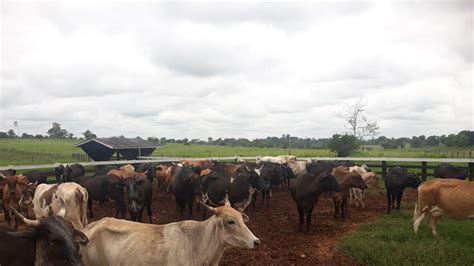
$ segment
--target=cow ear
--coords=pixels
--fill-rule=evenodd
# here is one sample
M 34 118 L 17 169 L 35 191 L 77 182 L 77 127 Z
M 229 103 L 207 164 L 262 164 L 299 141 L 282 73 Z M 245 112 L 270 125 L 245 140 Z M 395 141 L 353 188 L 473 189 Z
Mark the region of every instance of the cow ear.
M 12 232 L 8 232 L 6 233 L 14 237 L 23 238 L 31 238 L 35 237 L 35 230 L 26 230 L 22 231 Z
M 78 230 L 74 230 L 74 241 L 79 244 L 83 245 L 87 245 L 89 242 L 89 240 L 87 236 L 82 232 Z

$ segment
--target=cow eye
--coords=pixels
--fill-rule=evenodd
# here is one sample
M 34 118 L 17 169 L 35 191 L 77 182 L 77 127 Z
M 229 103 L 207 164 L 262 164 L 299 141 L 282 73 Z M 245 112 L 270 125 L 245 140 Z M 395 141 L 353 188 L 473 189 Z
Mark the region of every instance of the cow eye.
M 235 223 L 235 221 L 234 220 L 231 220 L 227 221 L 227 224 L 232 225 L 236 224 Z

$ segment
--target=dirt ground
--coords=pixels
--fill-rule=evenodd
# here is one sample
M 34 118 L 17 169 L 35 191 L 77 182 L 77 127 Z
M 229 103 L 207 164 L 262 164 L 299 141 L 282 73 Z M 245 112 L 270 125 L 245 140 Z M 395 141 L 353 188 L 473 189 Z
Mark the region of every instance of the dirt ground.
M 250 229 L 263 243 L 257 249 L 249 250 L 235 248 L 226 251 L 220 264 L 225 265 L 346 265 L 358 265 L 357 260 L 337 251 L 338 237 L 348 233 L 356 231 L 359 225 L 372 221 L 379 215 L 386 211 L 386 198 L 382 191 L 370 193 L 365 201 L 367 206 L 364 210 L 348 208 L 348 216 L 345 220 L 332 218 L 334 211 L 332 202 L 329 198 L 322 196 L 313 213 L 311 232 L 307 233 L 298 232 L 298 222 L 297 211 L 288 191 L 275 191 L 268 207 L 263 206 L 260 196 L 255 212 L 250 206 L 246 212 L 251 219 L 247 224 Z M 164 224 L 183 220 L 176 210 L 175 201 L 169 195 L 155 193 L 153 203 L 153 212 L 152 219 L 154 224 Z M 107 216 L 113 217 L 115 213 L 115 206 L 111 203 L 100 204 L 94 201 L 93 209 L 95 217 L 88 222 L 91 222 Z M 412 191 L 407 191 L 403 201 L 413 201 L 416 196 Z M 202 221 L 202 214 L 194 212 L 194 218 Z M 145 211 L 143 220 L 147 221 L 148 217 Z M 4 221 L 3 217 L 0 217 L 0 221 Z

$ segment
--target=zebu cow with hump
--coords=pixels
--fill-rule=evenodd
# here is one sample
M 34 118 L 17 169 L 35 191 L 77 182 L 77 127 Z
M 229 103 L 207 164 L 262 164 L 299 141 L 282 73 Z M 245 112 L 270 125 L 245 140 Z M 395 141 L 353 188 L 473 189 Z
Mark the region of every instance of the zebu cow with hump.
M 215 208 L 206 206 L 207 210 L 214 215 L 202 222 L 192 221 L 191 220 L 161 225 L 144 224 L 111 218 L 104 218 L 96 222 L 91 223 L 84 232 L 90 240 L 90 244 L 82 249 L 83 259 L 87 265 L 109 266 L 118 265 L 217 265 L 227 249 L 237 247 L 252 249 L 260 245 L 260 241 L 249 229 L 244 223 L 249 220 L 247 216 L 230 207 L 230 203 L 227 200 L 224 206 Z
M 78 184 L 73 182 L 66 182 L 68 183 L 54 184 L 56 185 L 41 184 L 37 186 L 33 200 L 33 209 L 37 218 L 39 219 L 44 218 L 52 214 L 56 214 L 62 209 L 62 202 L 64 202 L 65 213 L 64 218 L 72 223 L 75 228 L 81 229 L 87 226 L 87 209 L 88 194 L 87 190 Z
M 438 179 L 436 178 L 423 183 L 417 188 L 418 192 L 418 197 L 414 212 L 414 232 L 417 233 L 420 224 L 426 215 L 429 215 L 429 223 L 433 235 L 437 237 L 436 224 L 443 214 L 455 220 L 468 219 L 474 219 L 474 182 L 467 181 L 456 179 Z
M 24 217 L 14 209 L 12 210 L 19 221 L 31 229 L 19 231 L 15 231 L 5 226 L 0 225 L 0 265 L 46 265 L 57 266 L 72 265 L 76 266 L 83 265 L 79 251 L 79 245 L 86 245 L 88 241 L 87 237 L 81 232 L 73 228 L 72 224 L 59 216 L 53 215 L 40 220 L 30 220 Z M 64 209 L 58 213 L 64 216 Z

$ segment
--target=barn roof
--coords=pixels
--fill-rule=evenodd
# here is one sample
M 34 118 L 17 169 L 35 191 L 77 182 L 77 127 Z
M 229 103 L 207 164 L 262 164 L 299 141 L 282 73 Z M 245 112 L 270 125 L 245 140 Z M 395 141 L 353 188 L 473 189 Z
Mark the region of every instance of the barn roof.
M 154 143 L 140 138 L 126 138 L 112 137 L 110 138 L 96 138 L 89 140 L 84 141 L 73 146 L 76 147 L 80 147 L 85 144 L 91 142 L 96 142 L 111 149 L 116 150 L 126 149 L 149 148 L 155 148 L 158 146 Z

